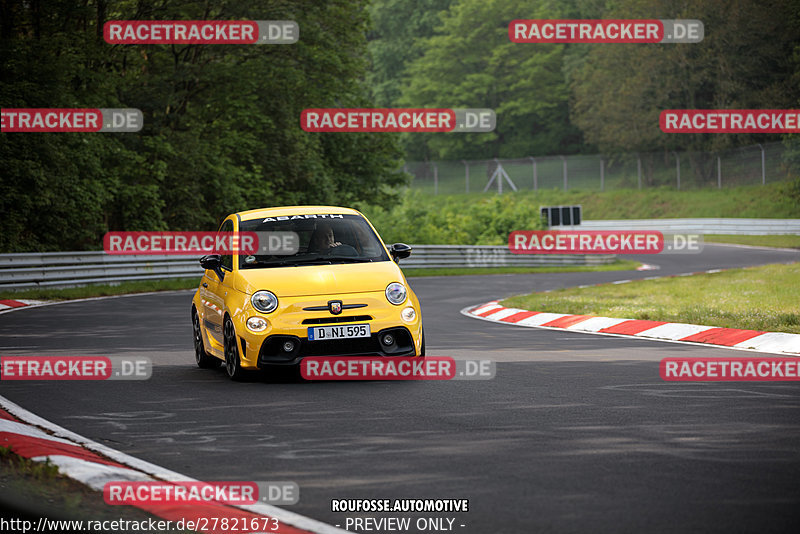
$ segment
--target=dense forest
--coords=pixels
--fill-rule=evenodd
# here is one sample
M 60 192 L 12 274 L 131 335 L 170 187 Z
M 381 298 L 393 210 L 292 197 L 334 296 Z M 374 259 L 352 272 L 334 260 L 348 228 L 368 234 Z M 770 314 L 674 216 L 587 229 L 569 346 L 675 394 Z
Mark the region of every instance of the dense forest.
M 776 135 L 666 135 L 657 128 L 659 111 L 671 108 L 797 108 L 800 99 L 800 0 L 572 0 L 282 0 L 169 1 L 165 0 L 1 0 L 0 5 L 0 105 L 4 108 L 139 108 L 146 124 L 140 133 L 0 134 L 0 252 L 97 249 L 107 230 L 209 230 L 232 211 L 264 206 L 312 203 L 389 205 L 407 177 L 402 171 L 404 160 L 449 159 L 688 149 L 709 150 L 779 139 Z M 497 130 L 487 134 L 330 134 L 304 132 L 298 123 L 301 110 L 314 107 L 463 107 L 496 109 Z M 508 40 L 508 23 L 516 18 L 689 18 L 703 20 L 706 38 L 699 44 L 608 45 L 514 44 Z M 295 20 L 300 26 L 300 41 L 290 45 L 110 45 L 102 37 L 106 20 L 144 20 Z

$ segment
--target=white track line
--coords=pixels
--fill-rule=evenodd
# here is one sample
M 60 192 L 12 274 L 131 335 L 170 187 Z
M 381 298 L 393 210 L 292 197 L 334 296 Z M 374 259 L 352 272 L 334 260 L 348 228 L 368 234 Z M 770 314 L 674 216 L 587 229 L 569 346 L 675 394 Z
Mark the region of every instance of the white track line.
M 158 479 L 173 482 L 198 482 L 197 480 L 126 454 L 91 440 L 44 419 L 14 403 L 5 397 L 0 396 L 0 407 L 21 420 L 47 431 L 52 432 L 52 435 L 41 432 L 51 439 L 55 436 L 60 441 L 67 440 L 115 461 Z M 261 503 L 252 505 L 237 505 L 236 507 L 255 513 L 276 518 L 281 522 L 294 527 L 318 534 L 347 534 L 347 531 L 308 517 L 271 505 Z M 71 466 L 74 472 L 86 468 L 77 462 L 69 461 L 63 461 L 64 466 Z M 88 473 L 82 473 L 81 476 L 88 480 L 92 475 Z M 110 467 L 102 464 L 94 464 L 104 469 Z M 10 421 L 0 420 L 0 425 L 6 422 L 15 423 Z

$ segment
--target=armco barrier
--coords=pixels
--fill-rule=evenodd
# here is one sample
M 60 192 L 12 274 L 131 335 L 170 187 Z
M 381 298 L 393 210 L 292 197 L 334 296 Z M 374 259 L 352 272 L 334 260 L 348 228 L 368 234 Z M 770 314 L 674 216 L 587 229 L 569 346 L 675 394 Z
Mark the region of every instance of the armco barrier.
M 133 256 L 109 255 L 102 252 L 58 252 L 54 253 L 17 253 L 0 255 L 0 289 L 19 289 L 39 287 L 62 287 L 100 283 L 113 284 L 126 281 L 197 277 L 201 276 L 203 271 L 198 262 L 199 257 L 187 256 L 165 256 L 143 255 Z M 514 255 L 504 246 L 420 245 L 413 245 L 412 256 L 400 262 L 404 268 L 433 268 L 456 267 L 468 268 L 491 267 L 508 267 L 606 264 L 614 260 L 614 255 Z
M 735 235 L 800 235 L 800 219 L 750 219 L 728 218 L 694 218 L 692 219 L 678 219 L 584 220 L 578 228 L 586 230 L 654 230 L 666 233 L 726 234 Z

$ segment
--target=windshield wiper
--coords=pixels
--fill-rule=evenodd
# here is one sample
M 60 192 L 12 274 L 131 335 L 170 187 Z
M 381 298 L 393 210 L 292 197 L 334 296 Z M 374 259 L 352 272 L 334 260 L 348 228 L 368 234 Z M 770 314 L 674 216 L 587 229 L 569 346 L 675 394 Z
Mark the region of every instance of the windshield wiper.
M 244 268 L 251 267 L 274 267 L 295 266 L 307 264 L 331 264 L 330 260 L 320 257 L 315 257 L 311 258 L 303 259 L 260 261 L 244 263 Z
M 253 261 L 255 262 L 244 263 L 242 268 L 263 267 L 280 267 L 288 265 L 286 261 Z
M 315 263 L 324 264 L 330 264 L 331 258 L 320 256 L 313 256 L 306 258 L 297 258 L 288 263 L 301 264 Z
M 258 261 L 244 264 L 243 268 L 258 267 L 279 267 L 290 266 L 311 265 L 315 264 L 320 265 L 339 263 L 359 263 L 374 262 L 375 260 L 371 258 L 333 257 L 314 256 L 307 258 L 299 258 L 287 260 Z
M 342 257 L 330 257 L 329 259 L 333 262 L 357 263 L 373 262 L 374 260 L 370 258 L 364 258 Z
M 295 260 L 295 263 L 302 264 L 312 263 L 329 264 L 338 262 L 347 263 L 353 263 L 372 262 L 374 259 L 368 258 L 341 256 L 316 256 L 308 258 L 302 258 Z

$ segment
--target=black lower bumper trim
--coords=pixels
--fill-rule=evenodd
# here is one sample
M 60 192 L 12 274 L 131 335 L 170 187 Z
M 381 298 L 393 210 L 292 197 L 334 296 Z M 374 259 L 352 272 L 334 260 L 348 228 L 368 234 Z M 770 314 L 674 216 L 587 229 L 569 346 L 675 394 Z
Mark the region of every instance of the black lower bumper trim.
M 262 344 L 257 361 L 257 365 L 292 365 L 297 364 L 305 357 L 338 356 L 415 356 L 415 348 L 412 335 L 406 327 L 390 327 L 373 334 L 368 338 L 358 338 L 337 340 L 310 341 L 306 338 L 286 335 L 275 335 L 267 337 Z M 294 347 L 292 351 L 286 351 L 284 345 L 288 342 L 292 342 Z M 384 342 L 388 340 L 387 335 L 392 339 L 390 345 Z

